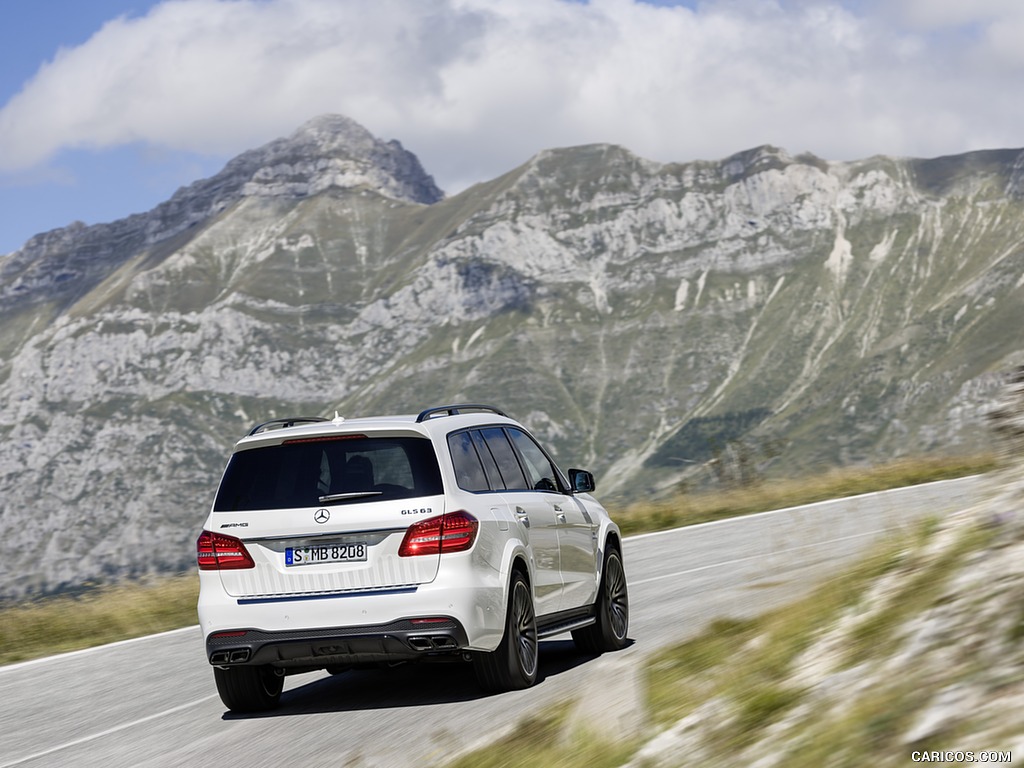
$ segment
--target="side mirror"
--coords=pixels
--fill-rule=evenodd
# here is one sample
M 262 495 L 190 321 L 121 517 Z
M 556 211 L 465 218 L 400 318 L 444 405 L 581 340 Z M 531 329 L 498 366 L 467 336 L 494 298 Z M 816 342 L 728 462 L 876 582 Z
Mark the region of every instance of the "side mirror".
M 595 480 L 593 474 L 585 470 L 579 469 L 569 469 L 568 472 L 569 479 L 574 493 L 588 493 L 595 490 L 596 486 Z

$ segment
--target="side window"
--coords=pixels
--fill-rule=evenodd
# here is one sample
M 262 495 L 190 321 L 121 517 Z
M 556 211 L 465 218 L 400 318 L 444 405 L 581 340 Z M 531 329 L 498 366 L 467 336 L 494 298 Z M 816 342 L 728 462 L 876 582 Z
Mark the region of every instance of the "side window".
M 511 490 L 528 490 L 530 487 L 503 429 L 499 427 L 481 429 L 481 434 L 495 461 L 506 489 Z
M 448 436 L 447 440 L 458 484 L 460 488 L 471 492 L 486 491 L 490 489 L 486 475 L 472 438 L 469 432 L 459 432 Z
M 556 492 L 559 490 L 554 467 L 543 452 L 530 436 L 520 430 L 512 428 L 508 430 L 513 442 L 523 459 L 523 464 L 526 470 L 530 487 L 535 490 Z
M 492 490 L 503 490 L 505 487 L 496 463 L 480 431 L 473 429 L 470 433 Z

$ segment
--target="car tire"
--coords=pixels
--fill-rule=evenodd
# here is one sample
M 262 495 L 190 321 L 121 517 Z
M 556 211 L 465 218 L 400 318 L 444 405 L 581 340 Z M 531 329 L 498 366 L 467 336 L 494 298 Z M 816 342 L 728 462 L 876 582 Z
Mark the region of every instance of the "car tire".
M 479 653 L 474 656 L 474 669 L 479 684 L 485 691 L 505 691 L 530 687 L 535 683 L 538 675 L 538 639 L 535 612 L 531 590 L 525 577 L 520 571 L 513 571 L 510 584 L 504 634 L 496 651 Z
M 227 668 L 214 668 L 214 672 L 217 689 L 224 705 L 233 712 L 246 713 L 265 711 L 273 709 L 278 705 L 283 688 L 284 677 L 278 674 L 268 665 L 246 666 Z
M 627 643 L 628 621 L 629 615 L 627 583 L 620 553 L 614 548 L 609 548 L 606 555 L 595 609 L 597 621 L 592 625 L 573 631 L 572 636 L 576 647 L 584 653 L 595 654 L 622 649 Z

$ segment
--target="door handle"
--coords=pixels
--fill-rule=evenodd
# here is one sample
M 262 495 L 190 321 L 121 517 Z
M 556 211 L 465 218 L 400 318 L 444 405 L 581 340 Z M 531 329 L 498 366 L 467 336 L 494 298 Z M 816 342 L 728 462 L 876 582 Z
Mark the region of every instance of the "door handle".
M 528 528 L 530 527 L 530 522 L 526 511 L 522 507 L 516 506 L 515 509 L 515 513 L 518 518 L 523 525 Z
M 561 505 L 557 503 L 553 503 L 553 508 L 556 514 L 556 522 L 559 524 L 566 524 L 566 516 L 564 512 Z

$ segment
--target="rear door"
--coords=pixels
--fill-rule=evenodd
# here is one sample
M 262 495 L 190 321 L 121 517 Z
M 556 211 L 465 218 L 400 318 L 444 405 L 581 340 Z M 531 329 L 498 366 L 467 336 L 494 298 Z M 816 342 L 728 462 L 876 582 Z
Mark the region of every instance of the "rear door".
M 497 427 L 480 428 L 479 433 L 500 475 L 504 489 L 501 494 L 512 513 L 515 520 L 524 527 L 534 555 L 536 608 L 537 615 L 544 615 L 558 611 L 563 590 L 555 506 L 546 494 L 535 492 L 512 443 L 507 428 Z
M 247 598 L 404 588 L 434 580 L 438 569 L 439 555 L 398 557 L 398 549 L 409 526 L 422 518 L 444 514 L 444 494 L 431 440 L 416 434 L 336 435 L 287 440 L 235 452 L 227 466 L 215 503 L 212 523 L 215 531 L 241 538 L 255 561 L 255 568 L 219 571 L 227 594 Z
M 593 602 L 596 585 L 596 525 L 588 512 L 571 496 L 566 493 L 565 481 L 551 460 L 529 434 L 517 428 L 508 428 L 507 432 L 518 454 L 536 505 L 551 509 L 554 515 L 559 552 L 559 565 L 562 587 L 558 610 L 577 608 Z

